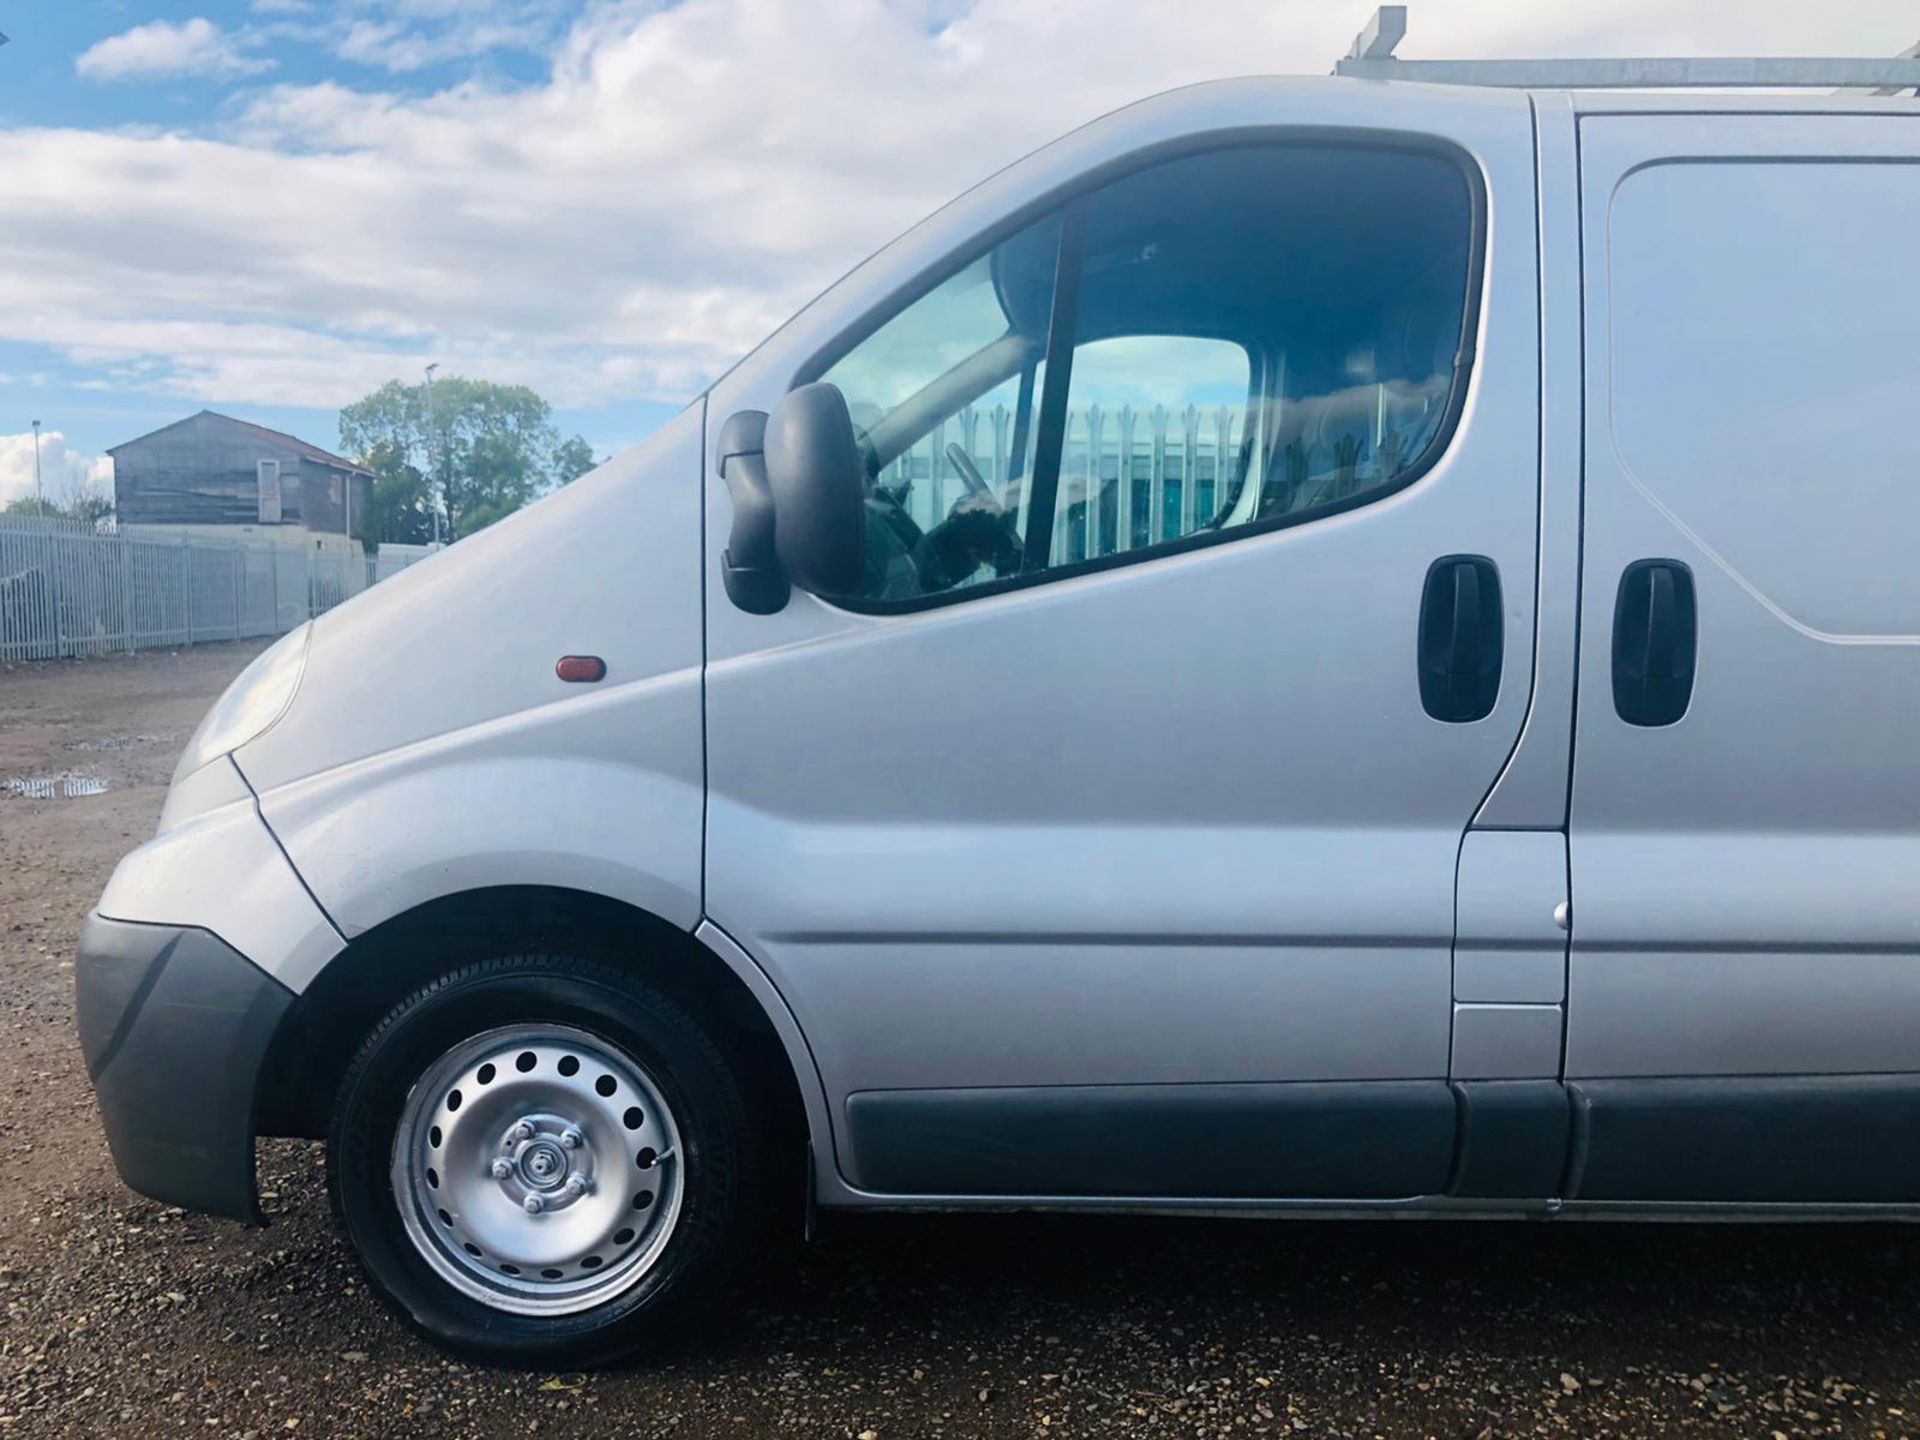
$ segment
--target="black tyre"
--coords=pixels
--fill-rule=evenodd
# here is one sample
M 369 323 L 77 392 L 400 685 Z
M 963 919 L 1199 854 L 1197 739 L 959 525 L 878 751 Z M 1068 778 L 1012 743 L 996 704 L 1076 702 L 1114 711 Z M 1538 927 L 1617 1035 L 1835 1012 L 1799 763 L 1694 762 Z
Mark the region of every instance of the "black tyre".
M 592 960 L 554 954 L 479 960 L 427 985 L 399 1004 L 374 1028 L 344 1075 L 329 1136 L 329 1181 L 335 1211 L 377 1290 L 423 1333 L 467 1357 L 495 1363 L 550 1367 L 596 1365 L 675 1335 L 725 1288 L 766 1231 L 765 1143 L 712 1029 L 680 1002 L 620 969 Z

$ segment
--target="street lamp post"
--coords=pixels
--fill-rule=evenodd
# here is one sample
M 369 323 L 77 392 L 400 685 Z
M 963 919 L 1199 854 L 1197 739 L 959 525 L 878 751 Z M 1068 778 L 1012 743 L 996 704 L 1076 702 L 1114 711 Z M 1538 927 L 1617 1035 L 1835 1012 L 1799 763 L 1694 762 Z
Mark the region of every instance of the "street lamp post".
M 40 442 L 41 421 L 34 418 L 31 422 L 34 440 L 34 467 L 36 500 L 44 506 L 44 493 L 41 479 Z
M 441 532 L 437 430 L 435 422 L 433 387 L 435 371 L 439 368 L 438 362 L 425 365 L 427 410 L 428 414 L 428 444 L 430 509 L 432 513 L 434 540 L 436 547 L 441 544 Z

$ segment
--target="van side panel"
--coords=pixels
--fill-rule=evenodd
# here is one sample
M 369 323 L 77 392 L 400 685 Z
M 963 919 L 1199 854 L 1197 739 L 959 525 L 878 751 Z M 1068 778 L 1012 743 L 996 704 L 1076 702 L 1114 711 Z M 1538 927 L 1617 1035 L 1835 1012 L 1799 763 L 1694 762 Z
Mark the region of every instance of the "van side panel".
M 320 905 L 348 938 L 439 896 L 495 885 L 557 885 L 616 897 L 691 931 L 700 920 L 703 793 L 701 585 L 702 404 L 696 403 L 647 443 L 507 520 L 404 572 L 318 621 L 303 684 L 340 698 L 325 705 L 300 706 L 234 757 L 260 798 L 261 812 Z M 600 684 L 567 684 L 555 676 L 554 663 L 565 653 L 600 655 L 608 669 Z M 316 971 L 269 955 L 279 981 L 300 990 Z
M 1586 513 L 1578 721 L 1570 840 L 1573 887 L 1566 1075 L 1590 1085 L 1590 1178 L 1616 1197 L 1627 1183 L 1601 1147 L 1645 1148 L 1645 1136 L 1620 1111 L 1698 1118 L 1718 1104 L 1731 1136 L 1757 1148 L 1785 1144 L 1804 1122 L 1825 1134 L 1877 1132 L 1823 1121 L 1832 1110 L 1908 1104 L 1920 1063 L 1920 768 L 1913 741 L 1920 704 L 1920 523 L 1919 332 L 1920 134 L 1911 120 L 1860 116 L 1596 116 L 1582 121 L 1588 351 Z M 1686 567 L 1695 586 L 1696 654 L 1690 704 L 1674 724 L 1635 723 L 1614 697 L 1615 648 L 1639 644 L 1620 604 L 1622 576 L 1646 559 Z M 1721 1147 L 1679 1146 L 1700 1162 L 1664 1198 L 1764 1199 L 1765 1165 L 1729 1163 Z M 1815 1095 L 1761 1077 L 1882 1076 Z M 1728 1078 L 1669 1096 L 1665 1076 Z

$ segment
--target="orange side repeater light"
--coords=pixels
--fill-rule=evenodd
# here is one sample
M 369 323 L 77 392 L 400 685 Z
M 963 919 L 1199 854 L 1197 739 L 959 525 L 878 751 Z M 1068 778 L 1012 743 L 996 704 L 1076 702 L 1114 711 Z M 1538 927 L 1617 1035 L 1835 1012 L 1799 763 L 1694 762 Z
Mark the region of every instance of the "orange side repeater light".
M 557 661 L 555 671 L 560 680 L 571 683 L 593 683 L 605 678 L 607 668 L 602 657 L 590 655 L 565 655 Z

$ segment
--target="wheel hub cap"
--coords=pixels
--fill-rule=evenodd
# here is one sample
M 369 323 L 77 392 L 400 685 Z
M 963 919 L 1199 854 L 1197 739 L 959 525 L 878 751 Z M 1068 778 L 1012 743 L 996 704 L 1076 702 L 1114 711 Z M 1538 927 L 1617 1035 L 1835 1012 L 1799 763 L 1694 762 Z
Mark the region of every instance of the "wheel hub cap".
M 407 1098 L 395 1137 L 391 1178 L 408 1234 L 421 1256 L 456 1289 L 495 1308 L 526 1314 L 567 1314 L 602 1303 L 638 1281 L 659 1257 L 677 1221 L 682 1195 L 680 1136 L 675 1118 L 655 1079 L 631 1055 L 599 1038 L 565 1026 L 516 1026 L 490 1031 L 456 1047 L 429 1068 Z
M 593 1161 L 591 1150 L 576 1150 L 577 1162 L 552 1134 L 538 1133 L 534 1139 L 516 1140 L 511 1133 L 503 1147 L 513 1156 L 512 1168 L 507 1178 L 498 1182 L 506 1193 L 517 1203 L 525 1198 L 524 1191 L 550 1191 L 562 1189 L 576 1173 L 584 1179 L 590 1172 Z M 542 1116 L 551 1125 L 564 1126 L 565 1122 Z

